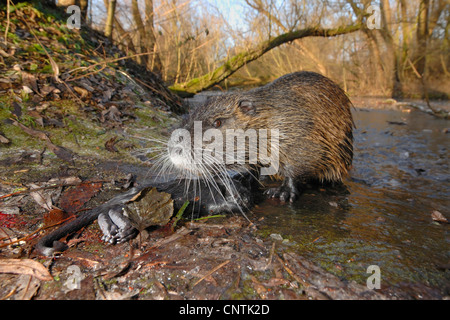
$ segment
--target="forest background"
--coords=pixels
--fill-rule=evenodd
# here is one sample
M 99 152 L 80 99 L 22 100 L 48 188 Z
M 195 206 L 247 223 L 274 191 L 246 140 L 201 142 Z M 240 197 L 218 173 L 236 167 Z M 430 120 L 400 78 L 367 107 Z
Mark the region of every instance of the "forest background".
M 316 71 L 335 80 L 351 95 L 368 96 L 384 96 L 398 98 L 418 98 L 447 99 L 450 94 L 450 42 L 449 38 L 450 4 L 447 0 L 384 0 L 376 1 L 336 0 L 311 1 L 302 0 L 61 0 L 46 0 L 61 6 L 77 5 L 81 8 L 82 22 L 103 32 L 128 55 L 145 68 L 159 75 L 166 84 L 179 93 L 195 93 L 216 86 L 223 90 L 233 86 L 254 86 L 261 85 L 287 73 L 302 70 Z

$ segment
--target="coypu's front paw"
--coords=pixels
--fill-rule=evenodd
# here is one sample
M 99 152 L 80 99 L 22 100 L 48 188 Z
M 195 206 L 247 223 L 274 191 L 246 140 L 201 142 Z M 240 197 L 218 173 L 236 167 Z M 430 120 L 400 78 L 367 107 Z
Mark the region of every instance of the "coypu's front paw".
M 121 243 L 129 240 L 136 236 L 137 230 L 132 226 L 130 221 L 128 217 L 123 214 L 122 206 L 116 206 L 111 209 L 106 213 L 101 213 L 98 218 L 98 223 L 104 235 L 103 234 L 102 241 L 108 242 L 112 244 L 117 243 Z
M 281 186 L 267 189 L 264 193 L 268 198 L 279 198 L 281 202 L 290 202 L 290 203 L 294 202 L 297 198 L 299 194 L 298 190 L 294 187 L 290 187 L 283 185 Z

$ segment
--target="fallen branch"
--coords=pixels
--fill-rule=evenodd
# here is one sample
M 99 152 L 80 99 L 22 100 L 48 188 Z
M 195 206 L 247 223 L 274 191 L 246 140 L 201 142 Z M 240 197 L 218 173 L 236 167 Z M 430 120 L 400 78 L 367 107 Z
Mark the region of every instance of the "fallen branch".
M 252 49 L 241 52 L 229 59 L 221 66 L 213 71 L 205 75 L 180 84 L 175 84 L 168 88 L 171 90 L 181 95 L 192 95 L 201 91 L 208 89 L 224 80 L 243 66 L 250 62 L 255 60 L 272 49 L 295 40 L 307 37 L 332 37 L 357 31 L 362 28 L 362 24 L 358 23 L 359 24 L 337 27 L 338 28 L 325 29 L 317 27 L 313 27 L 289 32 L 280 35 L 274 38 L 263 42 Z
M 46 133 L 41 131 L 29 128 L 12 118 L 10 118 L 14 125 L 22 129 L 26 133 L 30 135 L 38 138 L 46 142 L 47 147 L 53 152 L 55 153 L 57 157 L 69 163 L 73 164 L 73 152 L 70 150 L 60 146 L 54 145 Z
M 74 216 L 69 217 L 49 226 L 41 227 L 29 234 L 21 238 L 14 240 L 1 244 L 0 243 L 0 248 L 7 247 L 16 243 L 19 243 L 23 241 L 28 241 L 35 235 L 39 233 L 44 230 L 57 226 L 66 222 L 74 219 Z M 2 238 L 0 241 L 3 241 L 8 240 L 7 238 Z
M 205 275 L 199 279 L 196 283 L 194 283 L 193 287 L 194 287 L 206 278 L 208 277 L 221 268 L 228 264 L 232 260 L 228 260 L 220 264 L 211 270 Z
M 79 185 L 83 183 L 100 183 L 109 182 L 111 181 L 103 180 L 95 180 L 93 181 L 82 181 L 66 182 L 57 184 L 53 184 L 48 186 L 31 189 L 27 189 L 0 196 L 0 200 L 3 199 L 21 194 L 34 192 L 47 189 L 62 187 L 69 186 L 74 186 Z

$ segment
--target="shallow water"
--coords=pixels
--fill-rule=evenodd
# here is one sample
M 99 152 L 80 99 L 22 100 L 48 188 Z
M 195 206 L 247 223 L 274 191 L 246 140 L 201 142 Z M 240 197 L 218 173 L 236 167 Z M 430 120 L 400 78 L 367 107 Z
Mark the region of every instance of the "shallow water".
M 443 295 L 449 294 L 450 286 L 450 251 L 449 224 L 439 224 L 432 221 L 431 214 L 436 209 L 450 220 L 449 184 L 450 180 L 448 153 L 450 134 L 444 132 L 449 122 L 415 110 L 368 110 L 356 109 L 354 113 L 355 125 L 355 153 L 351 176 L 345 183 L 349 193 L 339 190 L 318 187 L 307 190 L 295 204 L 283 206 L 273 200 L 266 200 L 255 209 L 256 213 L 263 216 L 263 232 L 280 234 L 285 239 L 284 244 L 342 278 L 364 283 L 371 274 L 366 273 L 368 265 L 380 266 L 382 289 L 414 292 L 425 286 L 437 289 Z

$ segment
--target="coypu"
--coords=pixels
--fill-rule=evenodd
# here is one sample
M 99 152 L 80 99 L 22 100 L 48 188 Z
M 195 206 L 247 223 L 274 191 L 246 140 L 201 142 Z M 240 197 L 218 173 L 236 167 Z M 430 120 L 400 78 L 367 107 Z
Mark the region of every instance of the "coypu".
M 259 130 L 264 129 L 278 132 L 278 148 L 271 148 L 277 153 L 278 169 L 275 176 L 284 180 L 280 187 L 267 189 L 264 193 L 271 197 L 277 197 L 284 201 L 294 201 L 299 194 L 297 187 L 298 182 L 314 179 L 323 182 L 340 182 L 351 166 L 353 154 L 353 137 L 352 130 L 354 126 L 351 111 L 352 104 L 342 89 L 328 78 L 313 72 L 296 72 L 282 77 L 264 86 L 244 92 L 231 93 L 209 98 L 204 104 L 196 108 L 182 126 L 191 136 L 195 135 L 196 123 L 202 123 L 201 129 L 203 134 L 208 130 L 219 130 L 224 137 L 230 129 L 240 129 L 245 134 L 250 129 Z M 205 161 L 193 161 L 192 151 L 188 142 L 170 145 L 168 158 L 172 165 L 186 174 L 194 174 L 202 176 L 206 179 L 212 176 L 226 177 L 229 170 L 244 172 L 254 169 L 262 164 L 250 165 L 248 148 L 257 140 L 252 143 L 246 141 L 245 146 L 230 148 L 231 153 L 236 153 L 239 148 L 245 148 L 245 161 L 231 161 L 224 165 L 224 157 L 229 156 L 229 151 L 220 150 L 218 158 L 209 156 Z M 205 151 L 204 138 L 193 148 L 194 152 L 202 146 Z M 258 161 L 260 150 L 258 145 Z M 182 137 L 181 141 L 187 137 Z
M 262 87 L 243 92 L 226 94 L 209 98 L 206 103 L 194 109 L 179 129 L 174 130 L 171 139 L 166 143 L 167 151 L 160 154 L 160 159 L 153 165 L 163 174 L 168 170 L 175 168 L 182 174 L 179 179 L 163 184 L 152 183 L 148 184 L 171 194 L 178 208 L 186 200 L 196 199 L 201 194 L 199 206 L 193 208 L 197 213 L 242 212 L 251 207 L 253 200 L 251 191 L 253 178 L 269 167 L 265 174 L 284 179 L 280 187 L 267 189 L 264 193 L 270 197 L 277 197 L 281 200 L 293 202 L 299 195 L 297 184 L 312 179 L 324 182 L 340 182 L 350 168 L 353 155 L 353 121 L 350 109 L 352 104 L 342 89 L 329 79 L 314 72 L 298 72 L 286 75 Z M 67 246 L 57 240 L 98 219 L 105 241 L 113 243 L 123 242 L 135 236 L 136 231 L 122 214 L 123 205 L 147 185 L 143 185 L 116 197 L 41 239 L 35 247 L 39 252 L 46 255 L 65 250 Z M 224 151 L 220 144 L 205 146 L 205 140 L 217 142 L 228 130 L 241 130 L 244 136 L 252 129 L 261 130 L 259 140 L 244 139 L 244 146 L 233 143 L 241 138 L 238 133 L 233 137 L 232 149 Z M 268 150 L 272 157 L 262 157 L 261 146 L 270 138 L 272 142 Z M 250 147 L 257 144 L 257 161 L 252 163 Z M 194 136 L 199 128 L 201 140 Z M 189 190 L 190 183 L 197 189 Z M 198 149 L 202 156 L 196 159 Z M 266 132 L 265 140 L 260 137 Z

